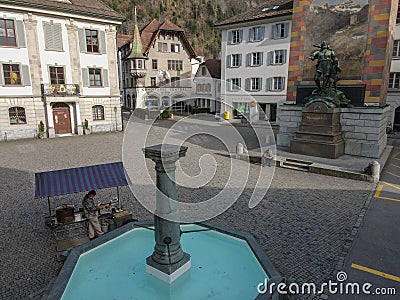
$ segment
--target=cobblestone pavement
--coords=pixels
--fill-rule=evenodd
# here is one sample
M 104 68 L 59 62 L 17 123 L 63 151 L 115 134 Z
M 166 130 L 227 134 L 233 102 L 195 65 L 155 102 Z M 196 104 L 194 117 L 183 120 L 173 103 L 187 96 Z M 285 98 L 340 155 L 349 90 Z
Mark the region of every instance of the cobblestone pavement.
M 269 191 L 260 204 L 254 209 L 249 209 L 247 203 L 252 190 L 259 166 L 254 165 L 246 188 L 237 202 L 223 214 L 213 219 L 212 222 L 237 229 L 250 232 L 254 235 L 281 274 L 292 278 L 297 282 L 313 282 L 320 283 L 333 278 L 336 264 L 346 239 L 357 219 L 359 213 L 372 188 L 373 184 L 277 168 Z M 0 271 L 3 275 L 0 285 L 0 299 L 30 299 L 44 289 L 57 274 L 62 264 L 56 261 L 55 242 L 50 230 L 44 226 L 44 216 L 48 214 L 47 201 L 34 199 L 34 172 L 43 171 L 117 161 L 121 160 L 122 133 L 105 133 L 85 136 L 40 140 L 28 140 L 12 141 L 0 143 L 0 194 L 1 200 L 0 227 Z M 229 158 L 220 155 L 215 158 L 222 168 L 211 182 L 201 189 L 178 188 L 178 197 L 190 201 L 201 201 L 206 196 L 213 195 L 222 188 L 227 177 L 223 170 L 229 168 Z M 181 159 L 182 168 L 197 173 L 197 168 L 195 162 L 202 153 L 214 153 L 219 151 L 207 149 L 207 139 L 191 140 L 187 157 Z M 122 205 L 133 211 L 134 217 L 140 220 L 151 220 L 152 216 L 136 201 L 128 187 L 124 187 L 120 189 Z M 53 202 L 59 205 L 63 203 L 81 203 L 82 193 L 55 198 Z M 107 199 L 116 195 L 116 189 L 99 190 L 97 199 Z M 162 134 L 164 128 L 155 128 L 156 134 Z

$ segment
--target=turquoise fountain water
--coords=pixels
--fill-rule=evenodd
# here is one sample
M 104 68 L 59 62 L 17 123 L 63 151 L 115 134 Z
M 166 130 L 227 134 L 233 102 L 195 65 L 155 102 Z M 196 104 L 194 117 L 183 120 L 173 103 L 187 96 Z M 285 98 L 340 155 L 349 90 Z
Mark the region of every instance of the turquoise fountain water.
M 257 285 L 268 277 L 246 241 L 214 230 L 184 233 L 182 239 L 183 250 L 191 254 L 192 268 L 170 285 L 145 272 L 145 262 L 143 258 L 153 251 L 154 243 L 154 231 L 142 228 L 135 228 L 87 252 L 81 254 L 62 296 L 62 300 L 95 299 L 134 299 L 147 300 L 155 299 L 159 300 L 170 299 L 178 300 L 183 299 L 253 299 L 258 296 Z M 203 230 L 208 228 L 196 225 L 182 225 L 182 231 Z

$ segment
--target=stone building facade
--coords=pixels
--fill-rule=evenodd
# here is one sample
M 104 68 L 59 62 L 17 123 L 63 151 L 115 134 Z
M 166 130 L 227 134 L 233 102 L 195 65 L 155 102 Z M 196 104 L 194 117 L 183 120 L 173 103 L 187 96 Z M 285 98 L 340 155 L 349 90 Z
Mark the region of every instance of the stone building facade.
M 116 28 L 125 19 L 100 1 L 85 0 L 47 1 L 28 0 L 11 2 L 0 0 L 0 136 L 4 139 L 26 138 L 38 136 L 39 124 L 43 122 L 47 136 L 53 137 L 65 134 L 83 134 L 83 125 L 86 119 L 92 132 L 121 129 L 121 113 L 117 63 Z

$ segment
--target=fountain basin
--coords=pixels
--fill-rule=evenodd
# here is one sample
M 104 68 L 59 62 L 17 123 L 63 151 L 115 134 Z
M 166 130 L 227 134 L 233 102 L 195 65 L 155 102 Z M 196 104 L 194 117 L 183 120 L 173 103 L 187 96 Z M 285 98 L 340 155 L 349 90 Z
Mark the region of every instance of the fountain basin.
M 146 257 L 153 252 L 154 244 L 154 232 L 143 227 L 151 224 L 137 223 L 130 223 L 86 244 L 72 250 L 64 264 L 48 298 L 65 300 L 74 299 L 154 299 L 161 300 L 172 299 L 176 300 L 185 299 L 241 299 L 270 298 L 269 294 L 259 295 L 257 288 L 258 284 L 267 280 L 280 283 L 281 278 L 254 238 L 249 234 L 230 230 L 209 224 L 181 225 L 181 229 L 183 233 L 181 238 L 183 250 L 191 255 L 191 269 L 176 280 L 171 284 L 162 281 L 146 272 Z

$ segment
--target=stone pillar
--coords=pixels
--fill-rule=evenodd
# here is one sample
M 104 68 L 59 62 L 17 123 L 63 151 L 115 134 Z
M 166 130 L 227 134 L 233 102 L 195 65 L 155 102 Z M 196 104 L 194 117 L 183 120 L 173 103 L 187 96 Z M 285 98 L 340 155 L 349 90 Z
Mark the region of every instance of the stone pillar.
M 54 138 L 55 136 L 55 132 L 53 118 L 52 109 L 49 102 L 47 102 L 46 105 L 46 116 L 47 122 L 48 134 L 49 138 Z
M 41 84 L 43 81 L 41 69 L 41 62 L 38 44 L 37 21 L 35 18 L 31 13 L 27 13 L 29 14 L 24 15 L 24 22 L 26 33 L 27 46 L 28 52 L 30 71 L 32 88 L 32 92 L 33 96 L 37 96 L 41 95 Z
M 117 57 L 117 48 L 116 41 L 117 35 L 116 26 L 110 25 L 106 30 L 106 36 L 107 50 L 108 62 L 109 80 L 110 92 L 110 96 L 115 96 L 120 95 L 119 86 L 118 74 Z
M 80 112 L 80 107 L 79 102 L 76 102 L 75 105 L 76 116 L 77 124 L 77 134 L 79 135 L 83 135 L 83 129 L 81 117 Z
M 146 271 L 150 274 L 166 282 L 171 283 L 185 272 L 191 268 L 190 255 L 184 252 L 181 247 L 180 240 L 180 223 L 171 220 L 179 220 L 178 212 L 176 207 L 172 202 L 177 199 L 176 193 L 175 176 L 175 164 L 178 159 L 186 155 L 187 147 L 165 144 L 167 145 L 157 145 L 144 148 L 145 157 L 153 160 L 156 164 L 155 168 L 157 173 L 156 213 L 154 217 L 155 229 L 155 241 L 156 243 L 153 254 L 146 259 Z
M 72 74 L 72 83 L 75 84 L 79 84 L 80 86 L 80 92 L 82 86 L 81 82 L 82 74 L 81 75 L 80 55 L 78 41 L 78 27 L 74 24 L 74 20 L 70 19 L 71 20 L 67 20 L 67 26 L 66 24 L 68 40 L 70 57 L 70 62 Z

